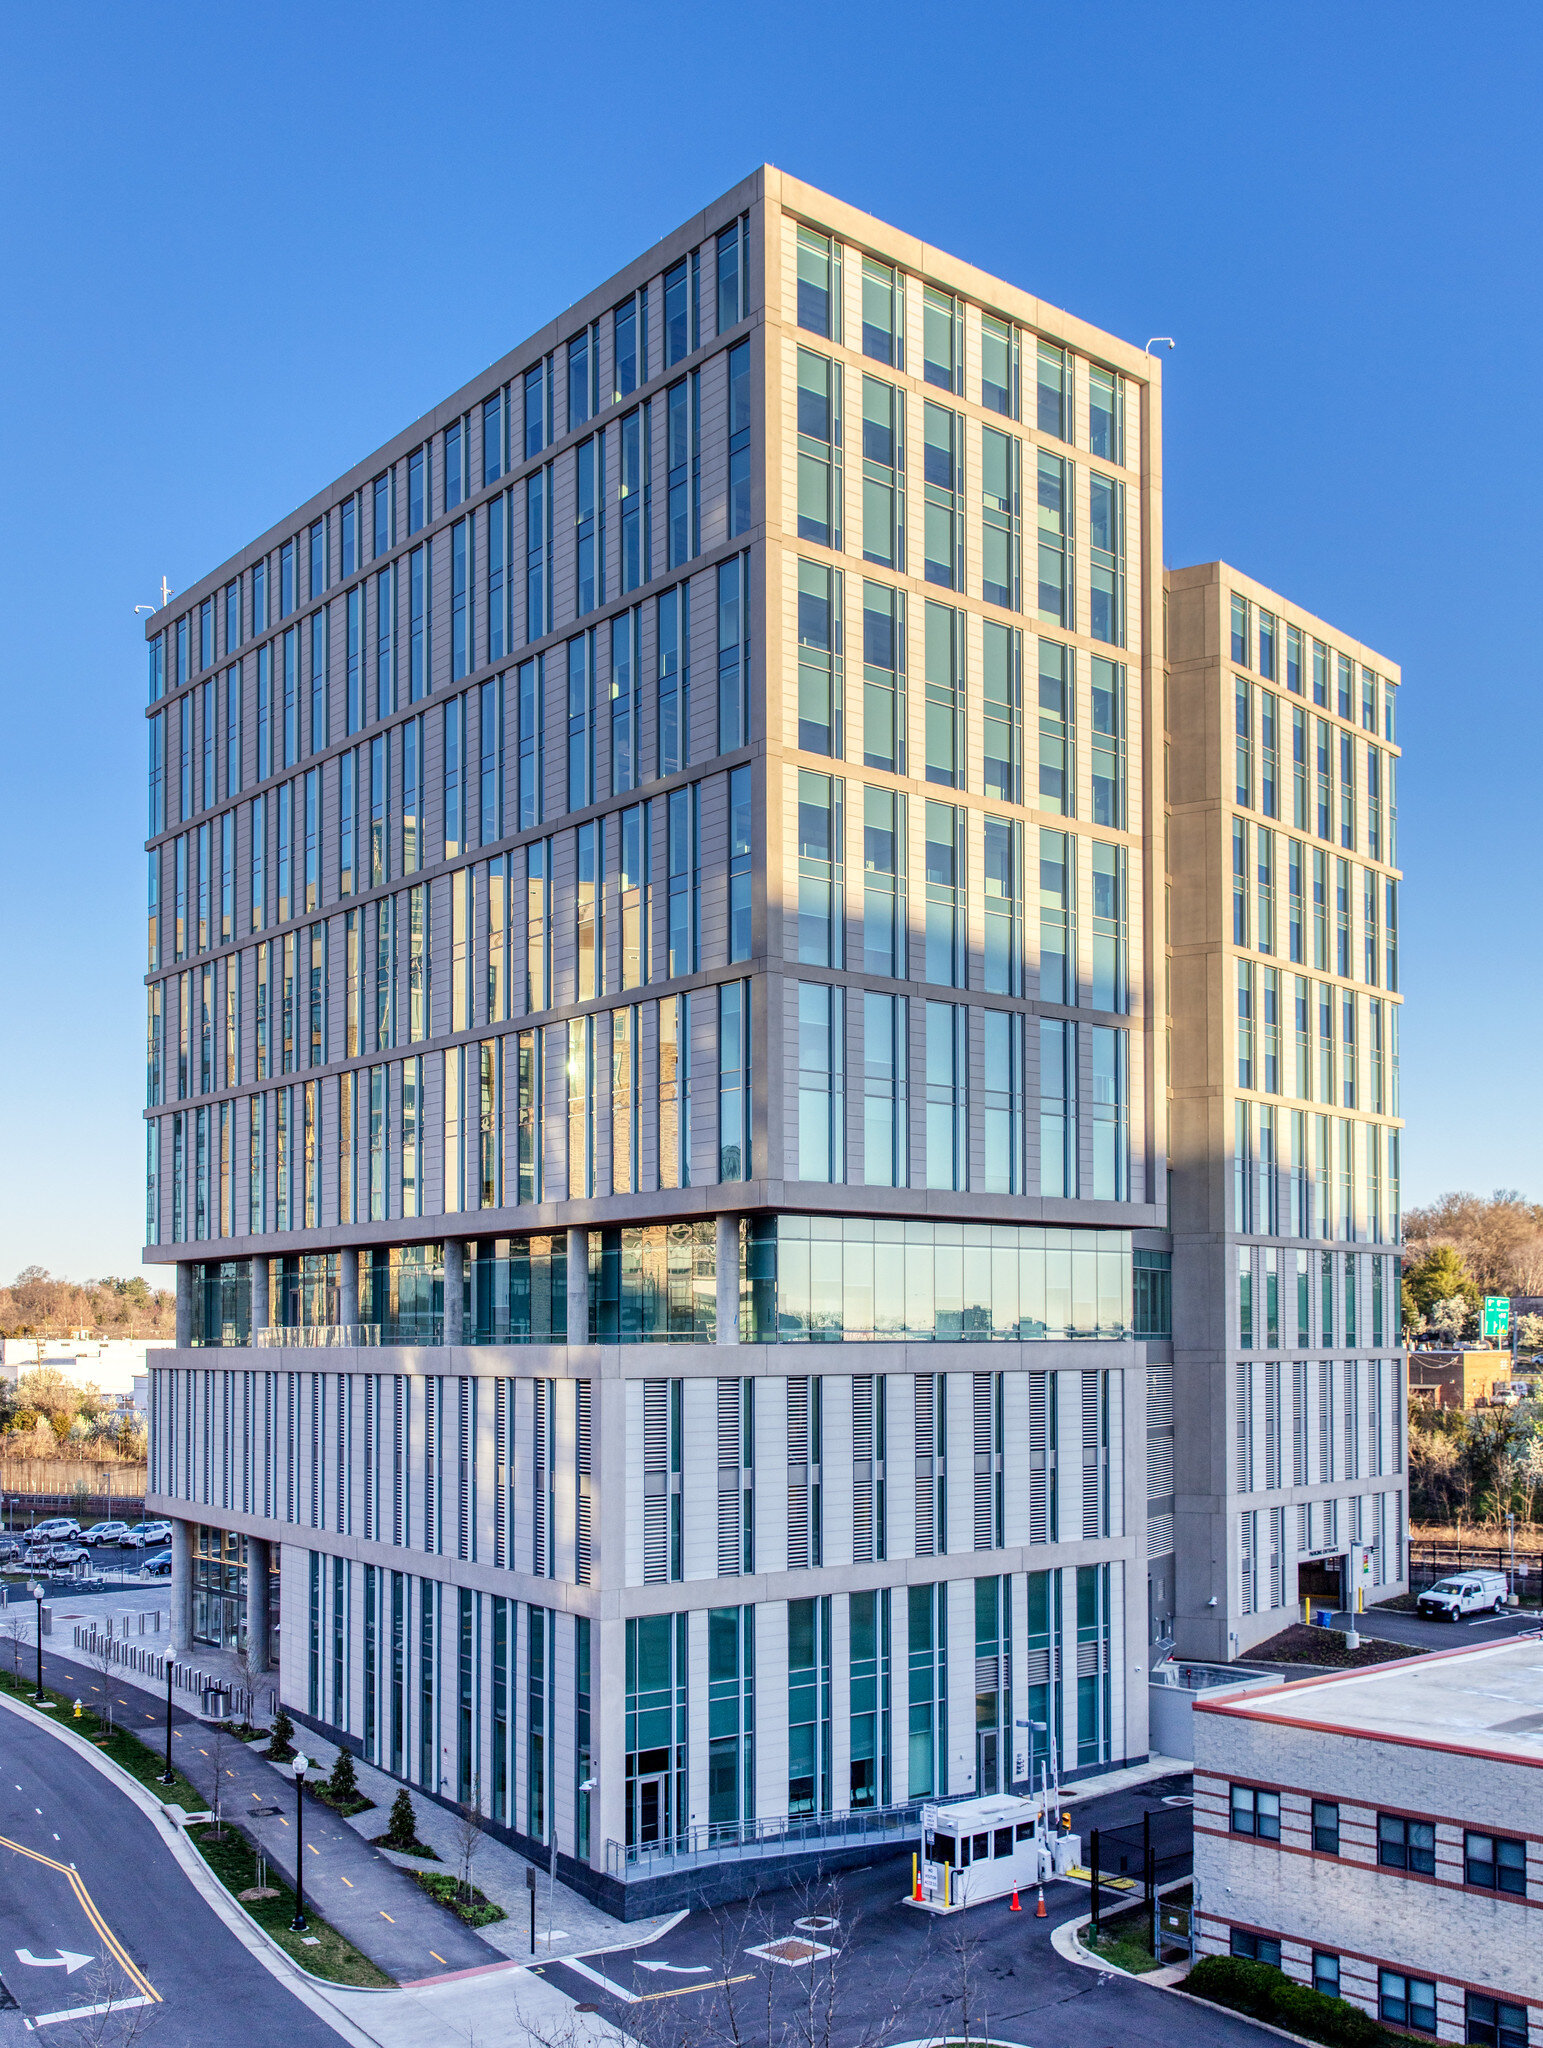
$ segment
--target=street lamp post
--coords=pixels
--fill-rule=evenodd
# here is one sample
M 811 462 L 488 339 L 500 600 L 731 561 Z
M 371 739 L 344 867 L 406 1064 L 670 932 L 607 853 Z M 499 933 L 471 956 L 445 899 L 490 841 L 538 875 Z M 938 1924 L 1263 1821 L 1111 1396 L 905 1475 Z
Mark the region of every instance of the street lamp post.
M 45 1704 L 43 1685 L 43 1652 L 42 1648 L 44 1588 L 40 1581 L 34 1580 L 28 1583 L 28 1592 L 36 1604 L 37 1641 L 36 1652 L 36 1683 L 35 1704 L 40 1706 Z
M 297 1793 L 296 1913 L 290 1924 L 290 1931 L 303 1934 L 308 1931 L 308 1923 L 305 1917 L 303 1899 L 303 1787 L 310 1760 L 301 1752 L 296 1753 L 292 1766 Z
M 164 1660 L 166 1677 L 165 1744 L 165 1769 L 159 1781 L 170 1787 L 174 1780 L 171 1754 L 172 1734 L 172 1697 L 174 1658 L 169 1646 Z

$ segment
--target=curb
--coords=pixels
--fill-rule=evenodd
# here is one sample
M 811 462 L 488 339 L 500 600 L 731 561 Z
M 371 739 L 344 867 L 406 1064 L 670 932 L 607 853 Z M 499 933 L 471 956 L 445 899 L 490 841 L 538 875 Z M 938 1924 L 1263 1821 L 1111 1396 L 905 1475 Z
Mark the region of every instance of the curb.
M 1052 1946 L 1063 1958 L 1079 1966 L 1110 1975 L 1123 1977 L 1134 1984 L 1144 1984 L 1212 2013 L 1221 2012 L 1300 2048 L 1320 2048 L 1317 2044 L 1268 2022 L 1188 1993 L 1178 1986 L 1157 1981 L 1159 1972 L 1137 1974 L 1124 1971 L 1117 1965 L 1097 1957 L 1083 1946 L 1079 1938 L 1079 1931 L 1089 1924 L 1093 1916 L 1089 1913 L 1058 1924 L 1051 1932 Z
M 194 1888 L 233 1934 L 294 1996 L 356 2048 L 378 2048 L 374 2039 L 332 2005 L 328 1991 L 378 1990 L 383 1987 L 334 1987 L 304 1971 L 243 1911 L 170 1818 L 163 1807 L 135 1778 L 65 1725 L 26 1710 L 22 1702 L 0 1695 L 0 1706 L 63 1741 L 119 1789 L 148 1818 Z

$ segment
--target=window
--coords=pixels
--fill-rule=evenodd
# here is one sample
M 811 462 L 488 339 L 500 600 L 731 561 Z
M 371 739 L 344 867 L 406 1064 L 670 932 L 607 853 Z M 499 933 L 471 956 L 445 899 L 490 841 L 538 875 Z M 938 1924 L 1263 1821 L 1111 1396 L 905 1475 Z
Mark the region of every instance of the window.
M 729 781 L 729 841 L 728 959 L 732 962 L 749 960 L 752 948 L 752 894 L 753 824 L 752 770 L 748 764 L 731 771 Z
M 444 511 L 448 511 L 461 504 L 469 492 L 464 460 L 465 442 L 462 421 L 456 420 L 446 430 L 444 444 Z
M 1015 821 L 986 815 L 982 821 L 984 860 L 984 936 L 983 985 L 987 992 L 1014 995 L 1022 994 L 1022 829 Z
M 1042 638 L 1039 642 L 1039 808 L 1069 816 L 1075 814 L 1075 769 L 1073 744 L 1075 725 L 1075 658 L 1073 650 Z
M 604 555 L 603 474 L 604 434 L 589 437 L 575 449 L 575 616 L 583 617 L 605 600 Z
M 679 772 L 689 761 L 690 709 L 690 675 L 689 584 L 662 594 L 658 600 L 656 627 L 658 671 L 657 680 L 658 772 L 660 778 Z
M 1089 472 L 1090 556 L 1088 629 L 1092 638 L 1116 646 L 1125 645 L 1125 499 L 1123 482 Z
M 1072 569 L 1070 466 L 1065 459 L 1040 451 L 1037 458 L 1038 576 L 1038 615 L 1044 621 L 1074 629 Z
M 646 290 L 613 310 L 613 401 L 621 399 L 646 381 L 646 331 L 643 352 L 639 348 L 639 303 L 646 310 Z
M 829 238 L 808 227 L 797 228 L 796 262 L 797 268 L 797 321 L 801 328 L 833 340 L 840 340 L 840 249 Z
M 1040 885 L 1040 965 L 1039 994 L 1042 1001 L 1073 1005 L 1076 1001 L 1076 961 L 1074 836 L 1042 828 L 1039 835 Z
M 523 384 L 524 453 L 527 459 L 539 453 L 551 441 L 550 420 L 550 393 L 551 383 L 546 364 L 542 361 L 525 373 Z
M 870 787 L 864 790 L 864 841 L 863 972 L 898 978 L 906 977 L 904 798 L 892 791 Z
M 865 560 L 902 571 L 905 563 L 904 435 L 905 408 L 903 398 L 890 384 L 864 375 L 862 430 L 863 483 L 862 488 L 862 547 Z
M 1092 1103 L 1093 1199 L 1123 1201 L 1129 1198 L 1128 1084 L 1127 1080 L 1128 1034 L 1124 1029 L 1094 1025 L 1092 1029 Z
M 1126 849 L 1096 840 L 1091 847 L 1092 883 L 1092 976 L 1090 996 L 1092 1008 L 1123 1012 L 1128 1004 L 1127 885 L 1127 858 Z
M 1337 1955 L 1315 1950 L 1312 1955 L 1312 1988 L 1321 1995 L 1333 1998 L 1340 1997 L 1340 1960 Z
M 741 555 L 717 565 L 717 647 L 718 751 L 725 754 L 749 743 L 750 643 L 749 556 Z
M 1011 324 L 988 315 L 981 316 L 981 405 L 985 408 L 1016 419 L 1018 415 L 1019 347 L 1017 331 Z
M 1125 666 L 1095 655 L 1091 661 L 1092 751 L 1091 763 L 1092 817 L 1095 823 L 1123 830 L 1126 820 Z
M 1065 351 L 1041 340 L 1037 347 L 1037 397 L 1036 424 L 1039 431 L 1063 441 L 1069 441 L 1071 364 Z
M 484 401 L 482 408 L 483 486 L 488 486 L 498 480 L 508 466 L 505 447 L 503 394 L 499 391 Z
M 750 983 L 738 981 L 719 987 L 719 1180 L 727 1183 L 751 1179 L 752 1164 L 750 1123 L 751 1099 Z
M 832 483 L 838 459 L 840 392 L 840 370 L 827 358 L 800 347 L 797 358 L 797 419 L 798 441 L 797 528 L 799 538 L 835 548 L 840 548 L 840 482 Z
M 798 746 L 802 751 L 840 758 L 842 753 L 841 573 L 814 563 L 798 562 Z
M 1077 1138 L 1077 1050 L 1075 1024 L 1065 1020 L 1040 1019 L 1040 1194 L 1054 1198 L 1076 1198 L 1079 1185 Z
M 898 774 L 905 774 L 905 594 L 870 581 L 863 584 L 863 765 Z
M 1021 802 L 1021 636 L 1018 631 L 986 620 L 982 628 L 983 660 L 983 785 L 986 794 L 1014 804 Z
M 1281 1944 L 1277 1938 L 1233 1927 L 1230 1934 L 1230 1952 L 1233 1956 L 1279 1968 L 1281 1959 Z
M 1354 669 L 1349 656 L 1338 655 L 1336 659 L 1337 671 L 1337 709 L 1339 718 L 1348 722 L 1353 718 L 1353 687 Z
M 925 1006 L 925 1185 L 931 1189 L 962 1189 L 966 1184 L 966 1128 L 965 1097 L 967 1008 L 963 1005 L 929 1002 Z
M 928 402 L 924 407 L 924 580 L 953 590 L 963 587 L 964 532 L 962 500 L 963 418 L 947 408 Z
M 751 400 L 750 343 L 741 343 L 728 353 L 728 423 L 729 439 L 728 532 L 731 537 L 749 530 L 751 523 Z
M 1014 611 L 1020 608 L 1019 490 L 1020 444 L 1016 437 L 982 427 L 982 508 L 983 600 Z
M 604 818 L 578 826 L 575 836 L 575 921 L 576 997 L 581 1002 L 590 1000 L 604 991 L 605 953 L 603 924 L 604 828 Z
M 1467 1885 L 1526 1896 L 1526 1847 L 1524 1841 L 1467 1831 L 1464 1838 L 1465 1881 Z
M 888 996 L 869 991 L 863 994 L 864 1068 L 864 1180 L 867 1185 L 899 1187 L 907 1182 L 907 1000 L 902 996 Z
M 547 568 L 550 554 L 552 509 L 550 467 L 535 470 L 526 478 L 526 641 L 538 640 L 548 631 L 551 622 Z
M 519 831 L 541 822 L 543 814 L 544 744 L 544 656 L 520 664 L 517 673 L 518 767 L 517 811 Z
M 1434 1982 L 1388 1970 L 1379 1970 L 1379 2017 L 1386 2023 L 1432 2034 L 1436 2033 L 1436 1998 Z
M 567 425 L 570 432 L 587 422 L 596 408 L 593 402 L 591 370 L 592 357 L 597 351 L 592 350 L 590 333 L 588 328 L 570 340 L 567 349 Z
M 667 420 L 667 567 L 676 567 L 693 557 L 698 551 L 699 406 L 699 376 L 695 373 L 671 386 L 666 394 Z
M 1434 1824 L 1387 1814 L 1378 1814 L 1378 1861 L 1380 1865 L 1420 1874 L 1434 1874 Z
M 964 615 L 950 607 L 927 601 L 925 609 L 925 780 L 957 788 L 964 787 Z
M 798 957 L 801 963 L 838 968 L 843 967 L 843 780 L 800 770 L 798 780 Z
M 903 318 L 904 296 L 893 268 L 865 256 L 862 265 L 862 353 L 870 358 L 903 369 Z
M 748 217 L 736 221 L 718 235 L 716 243 L 717 331 L 721 335 L 739 322 L 748 312 Z
M 983 1014 L 984 1083 L 983 1110 L 984 1187 L 988 1192 L 1010 1194 L 1022 1192 L 1023 1062 L 1023 1017 L 1017 1014 L 988 1008 Z
M 593 633 L 584 633 L 567 642 L 567 809 L 581 810 L 594 800 L 594 716 Z
M 1275 1842 L 1280 1839 L 1280 1797 L 1279 1792 L 1234 1784 L 1231 1789 L 1231 1831 Z
M 925 929 L 924 980 L 937 985 L 957 987 L 965 986 L 965 812 L 951 805 L 928 801 L 925 806 Z
M 627 413 L 620 425 L 621 582 L 623 593 L 635 590 L 648 580 L 651 573 L 651 479 L 652 471 L 651 428 L 652 403 Z
M 640 670 L 642 624 L 640 610 L 634 609 L 614 616 L 610 626 L 611 781 L 613 795 L 635 789 L 639 780 L 635 746 L 638 727 L 638 678 Z
M 689 355 L 698 346 L 698 291 L 699 269 L 697 256 L 694 252 L 669 269 L 664 278 L 665 368 L 669 368 Z
M 638 803 L 620 812 L 619 835 L 618 907 L 620 920 L 621 988 L 626 990 L 643 986 L 649 978 L 649 952 L 651 848 L 651 806 Z
M 1529 2030 L 1527 2007 L 1520 2004 L 1503 2001 L 1482 1993 L 1468 1992 L 1466 1996 L 1466 2041 L 1480 2048 L 1528 2048 Z
M 1231 598 L 1231 658 L 1235 665 L 1246 668 L 1252 668 L 1250 640 L 1249 601 L 1236 593 Z
M 698 846 L 698 784 L 670 792 L 668 800 L 667 837 L 668 954 L 667 971 L 669 979 L 696 971 L 698 960 L 700 877 Z M 736 772 L 749 776 L 749 768 Z
M 1094 365 L 1089 367 L 1089 446 L 1091 454 L 1124 466 L 1124 382 L 1118 373 Z
M 1338 1803 L 1313 1800 L 1312 1805 L 1313 1848 L 1316 1852 L 1337 1856 L 1340 1852 L 1340 1831 L 1339 1808 Z M 1304 1346 L 1308 1342 L 1305 1300 L 1299 1308 L 1299 1337 Z M 1306 1267 L 1303 1263 L 1299 1269 L 1299 1294 L 1306 1296 Z
M 427 522 L 429 516 L 427 482 L 427 448 L 419 448 L 410 455 L 408 463 L 408 531 L 410 535 L 420 530 Z
M 807 1181 L 838 1182 L 844 1180 L 844 991 L 829 984 L 798 984 L 799 1107 L 798 1178 Z

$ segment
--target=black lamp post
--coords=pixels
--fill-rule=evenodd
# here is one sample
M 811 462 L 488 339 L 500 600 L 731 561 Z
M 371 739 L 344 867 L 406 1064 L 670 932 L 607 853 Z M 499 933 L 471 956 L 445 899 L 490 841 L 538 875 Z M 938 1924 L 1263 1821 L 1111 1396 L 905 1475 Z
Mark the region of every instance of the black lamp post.
M 36 1660 L 36 1688 L 35 1703 L 40 1706 L 45 1704 L 43 1685 L 43 1651 L 42 1647 L 44 1587 L 40 1581 L 35 1580 L 28 1583 L 28 1591 L 36 1604 L 37 1637 Z
M 296 1912 L 290 1924 L 290 1931 L 302 1934 L 308 1932 L 308 1923 L 305 1917 L 303 1901 L 303 1785 L 309 1761 L 302 1752 L 295 1755 L 292 1766 L 297 1793 Z
M 171 1756 L 172 1732 L 172 1695 L 174 1659 L 169 1647 L 164 1661 L 166 1677 L 165 1746 L 165 1769 L 159 1781 L 170 1787 L 174 1780 Z

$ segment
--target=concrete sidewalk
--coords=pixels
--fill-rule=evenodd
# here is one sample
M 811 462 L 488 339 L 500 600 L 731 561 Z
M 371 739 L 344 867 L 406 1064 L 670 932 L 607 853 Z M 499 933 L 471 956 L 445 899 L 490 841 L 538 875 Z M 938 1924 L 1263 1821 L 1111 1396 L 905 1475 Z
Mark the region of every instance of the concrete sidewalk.
M 422 1892 L 404 1872 L 370 1846 L 364 1834 L 312 1797 L 305 1801 L 305 1892 L 308 1903 L 398 1983 L 500 1962 L 500 1952 Z M 291 1883 L 295 1882 L 296 1794 L 292 1774 L 173 1704 L 173 1762 L 212 1805 L 217 1766 L 222 1774 L 224 1815 L 240 1824 Z M 56 1689 L 91 1700 L 106 1692 L 113 1700 L 120 1725 L 159 1730 L 164 1724 L 165 1702 L 114 1675 L 110 1682 L 72 1655 L 64 1655 L 44 1644 L 45 1681 Z M 383 1832 L 386 1812 L 382 1809 L 360 1817 Z

